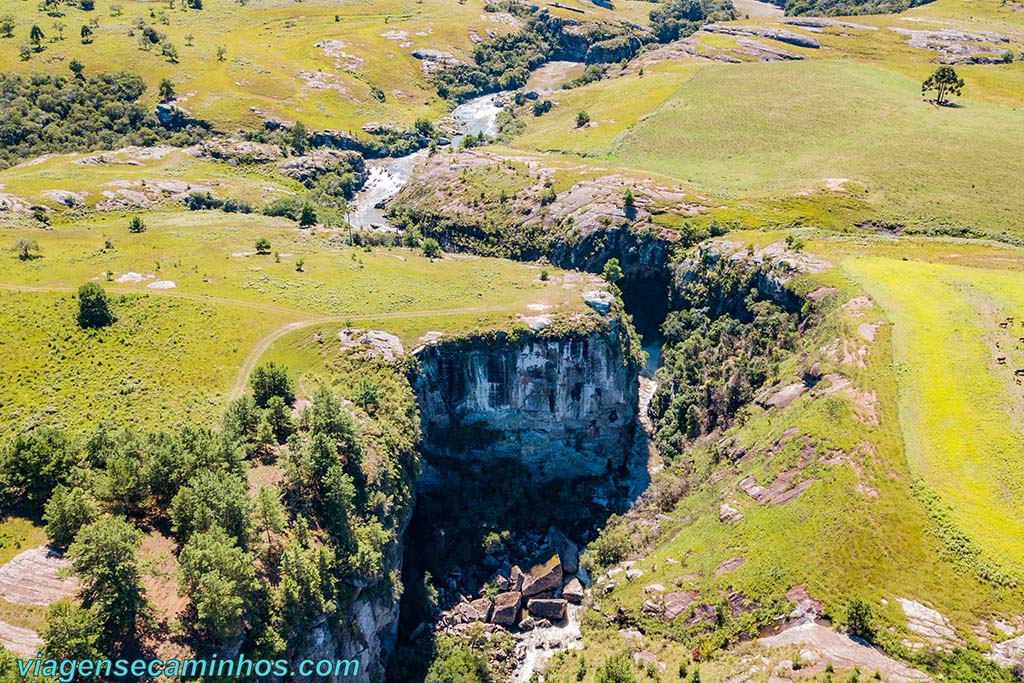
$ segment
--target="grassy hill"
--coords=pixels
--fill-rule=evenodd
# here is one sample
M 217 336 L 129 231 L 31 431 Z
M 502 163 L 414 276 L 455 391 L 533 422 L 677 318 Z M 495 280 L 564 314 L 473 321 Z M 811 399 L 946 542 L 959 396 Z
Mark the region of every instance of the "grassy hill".
M 788 405 L 771 407 L 751 406 L 734 427 L 701 440 L 656 477 L 640 505 L 610 525 L 590 547 L 588 561 L 597 580 L 592 609 L 584 618 L 584 681 L 599 681 L 597 666 L 617 652 L 632 657 L 656 680 L 672 680 L 679 665 L 700 668 L 701 680 L 732 680 L 758 662 L 759 682 L 790 654 L 747 645 L 717 653 L 720 644 L 751 637 L 793 609 L 795 587 L 803 587 L 836 625 L 847 625 L 846 606 L 857 598 L 870 604 L 875 641 L 892 655 L 945 681 L 1007 680 L 974 654 L 942 655 L 942 648 L 985 651 L 1021 629 L 1000 633 L 991 624 L 1012 618 L 1023 607 L 1017 587 L 1024 565 L 1015 543 L 1020 534 L 1015 487 L 1020 468 L 1007 449 L 1021 440 L 1020 387 L 1010 380 L 1014 361 L 999 365 L 989 347 L 997 340 L 1007 347 L 1011 329 L 999 327 L 1024 281 L 1022 252 L 979 244 L 949 243 L 817 238 L 804 249 L 833 263 L 828 271 L 792 283 L 801 292 L 827 287 L 809 330 L 776 379 L 774 391 L 799 379 L 812 363 L 819 364 L 823 379 Z M 952 634 L 938 641 L 903 610 L 900 600 L 913 600 L 941 613 Z M 567 680 L 581 667 L 579 654 L 558 656 L 548 675 Z M 661 603 L 673 591 L 691 602 L 672 619 L 661 614 Z M 761 248 L 776 236 L 754 233 L 730 236 L 741 252 L 745 242 Z M 821 676 L 826 660 L 805 659 L 806 676 Z M 963 659 L 975 662 L 957 674 L 950 668 Z M 627 579 L 623 567 L 642 572 Z
M 513 142 L 523 149 L 585 156 L 606 163 L 663 174 L 723 200 L 733 210 L 719 214 L 725 219 L 737 217 L 755 224 L 770 212 L 811 225 L 850 224 L 871 220 L 927 230 L 966 228 L 984 233 L 1020 235 L 1020 204 L 1012 191 L 1014 162 L 1024 96 L 1024 66 L 1018 63 L 957 65 L 968 85 L 956 108 L 938 108 L 922 100 L 919 83 L 935 68 L 938 53 L 909 45 L 909 38 L 894 29 L 1003 31 L 1009 42 L 976 47 L 993 52 L 1019 50 L 1024 26 L 1017 12 L 995 3 L 971 3 L 978 11 L 967 13 L 963 4 L 939 2 L 899 16 L 857 17 L 854 29 L 827 27 L 811 31 L 768 18 L 737 21 L 735 25 L 781 28 L 819 40 L 818 50 L 759 39 L 761 44 L 779 46 L 803 60 L 759 63 L 743 53 L 736 37 L 703 32 L 690 39 L 697 50 L 742 61 L 727 65 L 697 56 L 660 57 L 656 49 L 622 71 L 613 69 L 605 80 L 554 95 L 555 109 L 544 116 L 522 116 L 527 131 Z M 591 123 L 578 128 L 575 118 L 580 110 L 588 112 Z

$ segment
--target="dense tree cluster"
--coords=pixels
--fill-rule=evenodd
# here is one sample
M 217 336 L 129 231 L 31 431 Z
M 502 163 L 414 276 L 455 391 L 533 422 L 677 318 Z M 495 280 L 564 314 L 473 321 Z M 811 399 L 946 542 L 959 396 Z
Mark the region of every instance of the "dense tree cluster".
M 659 42 L 670 42 L 690 35 L 698 30 L 705 23 L 736 19 L 736 14 L 731 0 L 672 0 L 651 11 L 649 18 L 651 26 Z
M 103 425 L 77 436 L 58 428 L 41 427 L 17 436 L 0 454 L 0 501 L 4 510 L 43 515 L 52 545 L 66 550 L 80 584 L 79 605 L 57 604 L 50 610 L 44 635 L 46 657 L 143 656 L 167 627 L 199 654 L 215 654 L 239 648 L 249 656 L 286 657 L 305 646 L 310 624 L 345 607 L 357 586 L 393 591 L 384 556 L 409 508 L 414 470 L 415 415 L 410 392 L 394 391 L 381 398 L 391 409 L 381 419 L 369 421 L 365 435 L 339 395 L 325 386 L 317 390 L 308 406 L 293 416 L 294 386 L 281 366 L 259 367 L 252 376 L 253 393 L 230 403 L 217 430 L 188 426 L 165 432 L 114 431 Z M 141 579 L 146 569 L 138 554 L 147 529 L 167 529 L 175 541 L 179 568 L 179 594 L 188 600 L 179 625 L 162 623 Z M 252 462 L 280 471 L 279 481 L 250 492 L 249 472 Z M 369 369 L 364 381 L 395 381 L 393 370 Z M 373 461 L 366 463 L 366 443 L 372 443 Z
M 152 113 L 139 101 L 147 87 L 139 76 L 125 71 L 85 77 L 35 74 L 27 78 L 10 73 L 0 74 L 0 168 L 16 163 L 20 159 L 52 152 L 86 151 L 97 149 L 114 149 L 130 145 L 150 145 L 160 142 L 186 144 L 198 136 L 200 131 L 173 131 L 163 127 Z
M 763 273 L 759 267 L 744 267 L 729 263 L 729 259 L 719 259 L 717 263 L 701 270 L 702 275 L 677 282 L 677 297 L 682 305 L 670 314 L 662 328 L 665 339 L 662 367 L 658 370 L 659 386 L 651 405 L 652 413 L 656 416 L 657 438 L 663 454 L 680 454 L 688 440 L 729 425 L 739 409 L 751 401 L 756 392 L 772 378 L 785 351 L 794 348 L 798 317 L 762 295 L 756 285 Z
M 439 71 L 433 79 L 440 95 L 456 102 L 463 102 L 479 95 L 497 91 L 517 89 L 526 84 L 529 72 L 549 59 L 554 48 L 553 39 L 544 23 L 531 17 L 521 31 L 484 40 L 474 49 L 474 63 L 470 65 L 460 64 Z
M 897 13 L 932 1 L 930 0 L 768 0 L 784 9 L 787 15 L 838 16 Z

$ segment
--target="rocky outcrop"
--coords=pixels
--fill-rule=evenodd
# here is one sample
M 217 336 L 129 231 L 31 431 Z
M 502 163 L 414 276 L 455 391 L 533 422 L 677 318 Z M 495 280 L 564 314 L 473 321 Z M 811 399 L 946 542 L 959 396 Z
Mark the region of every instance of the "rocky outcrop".
M 616 313 L 603 318 L 593 331 L 571 331 L 564 334 L 500 334 L 438 341 L 413 351 L 419 366 L 413 381 L 419 401 L 425 453 L 428 463 L 442 458 L 495 466 L 495 476 L 500 476 L 500 463 L 513 461 L 534 481 L 601 476 L 620 467 L 629 447 L 637 405 L 639 363 L 631 346 L 627 322 Z
M 535 158 L 498 155 L 492 152 L 475 150 L 428 157 L 391 204 L 393 210 L 407 217 L 424 235 L 435 238 L 447 250 L 527 260 L 545 258 L 558 267 L 599 272 L 609 258 L 618 258 L 627 278 L 642 278 L 663 273 L 677 234 L 652 227 L 648 222 L 653 215 L 667 212 L 684 219 L 702 213 L 706 206 L 678 186 L 642 181 L 615 174 L 581 180 L 551 196 L 552 175 L 557 171 L 539 166 Z M 500 206 L 484 207 L 483 214 L 494 208 L 494 219 L 481 220 L 479 188 L 465 179 L 492 168 L 509 177 L 504 181 L 524 186 Z M 627 187 L 634 196 L 633 206 L 625 207 L 623 199 Z M 514 170 L 526 166 L 528 171 Z
M 815 38 L 784 29 L 766 26 L 740 26 L 729 24 L 708 24 L 703 27 L 704 31 L 733 36 L 749 36 L 765 38 L 804 48 L 819 48 L 820 44 Z

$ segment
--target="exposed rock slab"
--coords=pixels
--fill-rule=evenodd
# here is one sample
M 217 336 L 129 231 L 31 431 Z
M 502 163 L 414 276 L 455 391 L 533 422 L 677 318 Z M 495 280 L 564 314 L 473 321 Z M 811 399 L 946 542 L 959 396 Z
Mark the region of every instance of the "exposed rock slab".
M 515 625 L 518 619 L 520 606 L 523 595 L 519 592 L 508 592 L 497 595 L 491 612 L 491 622 L 503 626 L 511 626 Z
M 709 24 L 702 27 L 705 31 L 727 35 L 738 36 L 754 36 L 773 40 L 805 48 L 819 48 L 820 44 L 815 38 L 784 29 L 767 26 L 740 26 L 728 24 Z
M 57 575 L 68 566 L 69 562 L 45 545 L 21 552 L 0 568 L 0 597 L 13 604 L 47 606 L 62 599 L 69 597 L 77 590 L 77 581 L 72 578 L 62 578 Z

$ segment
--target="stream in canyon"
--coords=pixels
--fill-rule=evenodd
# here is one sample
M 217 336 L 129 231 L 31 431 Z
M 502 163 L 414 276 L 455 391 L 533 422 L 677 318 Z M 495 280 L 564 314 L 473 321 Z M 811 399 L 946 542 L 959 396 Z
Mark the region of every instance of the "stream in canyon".
M 363 187 L 350 202 L 347 220 L 355 229 L 393 230 L 385 215 L 385 203 L 396 195 L 409 180 L 417 167 L 427 157 L 428 151 L 424 149 L 407 156 L 372 160 L 367 162 L 368 177 Z M 466 136 L 483 134 L 493 138 L 497 133 L 497 115 L 502 108 L 499 100 L 500 94 L 490 94 L 472 99 L 455 108 L 449 116 L 457 133 L 451 137 L 451 144 L 457 147 Z

